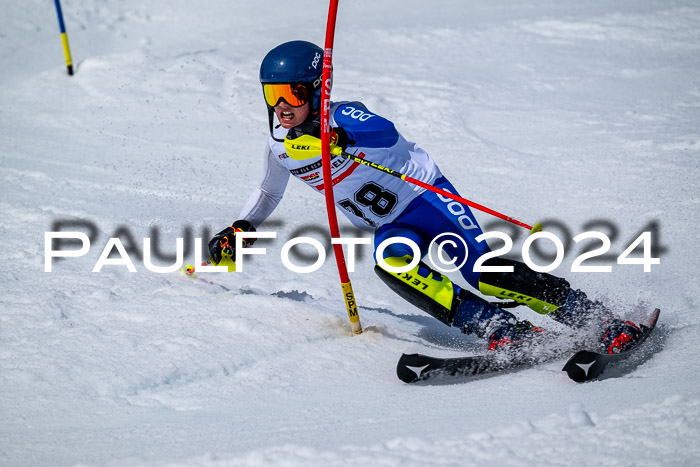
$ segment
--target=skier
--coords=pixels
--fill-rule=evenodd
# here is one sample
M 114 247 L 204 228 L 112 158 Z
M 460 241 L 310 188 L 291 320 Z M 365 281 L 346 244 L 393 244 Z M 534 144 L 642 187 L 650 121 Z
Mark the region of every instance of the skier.
M 621 351 L 633 340 L 639 329 L 635 324 L 612 316 L 600 303 L 590 301 L 582 291 L 573 289 L 565 279 L 532 271 L 522 262 L 501 258 L 486 260 L 484 266 L 512 266 L 513 272 L 474 272 L 475 260 L 490 250 L 485 243 L 474 240 L 483 233 L 469 207 L 460 205 L 456 210 L 451 200 L 340 156 L 332 156 L 331 163 L 336 204 L 355 226 L 374 233 L 375 261 L 378 246 L 387 238 L 406 237 L 418 245 L 422 259 L 434 237 L 444 233 L 459 235 L 466 245 L 444 245 L 444 251 L 460 264 L 467 257 L 460 271 L 467 284 L 485 295 L 509 297 L 570 326 L 579 327 L 594 323 L 601 328 L 600 341 L 609 353 Z M 321 194 L 324 189 L 320 155 L 299 160 L 290 157 L 285 145 L 302 136 L 320 137 L 321 82 L 323 49 L 306 41 L 291 41 L 275 47 L 262 59 L 260 78 L 268 111 L 270 135 L 266 149 L 263 177 L 234 223 L 214 236 L 209 243 L 212 262 L 218 265 L 224 252 L 235 257 L 233 238 L 236 232 L 254 231 L 273 211 L 283 197 L 290 173 Z M 375 264 L 375 272 L 389 287 L 414 305 L 448 325 L 460 328 L 463 332 L 487 338 L 489 350 L 518 347 L 531 341 L 543 331 L 529 322 L 517 320 L 515 316 L 456 284 L 421 261 L 407 273 L 395 273 Z M 367 159 L 458 195 L 430 156 L 416 144 L 408 141 L 397 131 L 393 123 L 371 111 L 360 102 L 331 102 L 332 144 Z M 385 263 L 391 266 L 405 266 L 414 259 L 414 251 L 406 243 L 393 243 L 382 252 Z

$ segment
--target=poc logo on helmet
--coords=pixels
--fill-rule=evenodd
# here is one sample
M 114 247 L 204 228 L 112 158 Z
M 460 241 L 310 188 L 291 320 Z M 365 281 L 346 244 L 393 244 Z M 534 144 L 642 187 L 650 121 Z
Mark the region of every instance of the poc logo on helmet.
M 374 116 L 373 114 L 366 113 L 360 109 L 356 109 L 355 107 L 350 106 L 346 106 L 341 112 L 341 114 L 345 115 L 363 122 Z
M 317 51 L 312 62 L 312 65 L 314 69 L 317 69 L 318 64 L 320 60 L 321 56 Z

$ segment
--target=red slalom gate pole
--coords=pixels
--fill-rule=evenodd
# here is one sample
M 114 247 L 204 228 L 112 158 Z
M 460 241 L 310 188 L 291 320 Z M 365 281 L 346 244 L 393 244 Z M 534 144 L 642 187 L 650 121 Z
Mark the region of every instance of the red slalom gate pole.
M 338 4 L 338 0 L 330 0 L 325 42 L 322 77 L 321 119 L 322 169 L 324 180 L 324 189 L 331 237 L 335 239 L 340 237 L 339 229 L 336 215 L 333 188 L 333 183 L 330 161 L 330 107 L 332 60 L 335 28 Z M 334 244 L 333 248 L 340 277 L 341 285 L 353 334 L 361 334 L 362 330 L 354 294 L 347 270 L 342 244 Z

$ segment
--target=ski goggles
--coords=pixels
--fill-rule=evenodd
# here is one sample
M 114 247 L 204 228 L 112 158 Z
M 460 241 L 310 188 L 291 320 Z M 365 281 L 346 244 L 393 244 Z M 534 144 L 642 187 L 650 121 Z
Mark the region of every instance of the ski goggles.
M 270 83 L 268 84 L 263 84 L 263 89 L 265 100 L 268 106 L 275 107 L 282 100 L 293 107 L 299 107 L 309 102 L 311 95 L 308 85 L 305 83 L 286 83 L 284 84 Z

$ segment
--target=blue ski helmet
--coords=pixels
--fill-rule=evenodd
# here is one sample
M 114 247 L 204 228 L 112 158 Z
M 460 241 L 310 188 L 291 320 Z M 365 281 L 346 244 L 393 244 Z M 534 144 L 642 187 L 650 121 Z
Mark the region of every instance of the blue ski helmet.
M 309 42 L 303 41 L 290 41 L 282 44 L 274 48 L 266 55 L 261 64 L 260 71 L 260 84 L 275 83 L 304 83 L 309 85 L 309 91 L 313 93 L 313 97 L 311 105 L 312 112 L 316 112 L 320 109 L 321 93 L 321 79 L 323 67 L 323 49 Z

